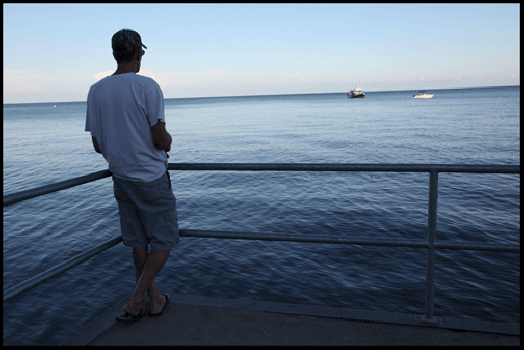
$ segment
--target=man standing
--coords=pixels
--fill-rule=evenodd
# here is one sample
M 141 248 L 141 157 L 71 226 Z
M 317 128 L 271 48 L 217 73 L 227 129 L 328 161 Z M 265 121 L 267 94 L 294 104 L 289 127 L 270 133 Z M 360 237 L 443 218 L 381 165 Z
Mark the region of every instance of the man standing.
M 153 280 L 163 267 L 172 248 L 179 243 L 178 221 L 175 196 L 173 195 L 169 176 L 167 154 L 170 150 L 172 139 L 165 127 L 164 106 L 163 94 L 159 86 L 153 79 L 138 75 L 145 47 L 138 32 L 123 28 L 112 36 L 113 55 L 117 63 L 117 68 L 113 75 L 107 77 L 92 85 L 89 91 L 87 104 L 86 131 L 90 131 L 95 151 L 102 154 L 109 164 L 109 170 L 113 173 L 114 195 L 118 203 L 122 237 L 124 245 L 132 247 L 134 263 L 139 279 L 132 297 L 124 308 L 124 314 L 116 318 L 117 322 L 126 323 L 134 323 L 144 316 L 145 311 L 142 305 L 145 293 L 149 295 L 151 307 L 148 315 L 154 317 L 162 315 L 169 302 L 169 295 L 160 293 Z

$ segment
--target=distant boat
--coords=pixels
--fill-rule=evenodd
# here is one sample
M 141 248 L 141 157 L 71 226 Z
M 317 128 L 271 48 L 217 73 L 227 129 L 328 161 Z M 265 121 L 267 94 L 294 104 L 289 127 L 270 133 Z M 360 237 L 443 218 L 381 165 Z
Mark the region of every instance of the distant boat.
M 413 98 L 416 98 L 427 99 L 431 98 L 435 95 L 431 94 L 426 94 L 425 91 L 418 91 L 418 93 L 417 95 L 413 95 Z
M 348 92 L 347 97 L 350 98 L 361 98 L 365 97 L 365 93 L 356 85 L 355 89 Z

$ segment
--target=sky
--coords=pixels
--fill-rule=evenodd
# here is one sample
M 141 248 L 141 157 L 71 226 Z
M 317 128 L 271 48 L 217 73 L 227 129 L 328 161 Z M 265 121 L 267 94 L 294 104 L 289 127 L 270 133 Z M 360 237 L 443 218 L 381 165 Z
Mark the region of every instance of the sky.
M 139 74 L 153 78 L 161 87 L 165 98 L 180 98 L 346 92 L 358 85 L 364 92 L 442 89 L 487 86 L 520 85 L 520 4 L 207 4 L 3 4 L 3 103 L 69 102 L 86 100 L 90 86 L 117 69 L 112 53 L 110 38 L 122 28 L 137 30 L 147 48 Z

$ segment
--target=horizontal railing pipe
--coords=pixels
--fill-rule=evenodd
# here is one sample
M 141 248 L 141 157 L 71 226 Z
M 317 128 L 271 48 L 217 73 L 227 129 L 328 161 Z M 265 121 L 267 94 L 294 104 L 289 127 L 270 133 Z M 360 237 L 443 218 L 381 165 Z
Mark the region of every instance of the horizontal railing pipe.
M 281 241 L 309 243 L 316 243 L 358 245 L 388 246 L 395 247 L 424 248 L 428 248 L 430 244 L 426 241 L 420 241 L 361 239 L 353 239 L 344 237 L 320 236 L 290 234 L 274 233 L 246 232 L 186 229 L 179 229 L 179 237 L 210 238 L 237 239 L 246 240 Z M 520 253 L 520 246 L 467 243 L 434 243 L 436 249 L 463 250 L 482 251 L 503 252 Z
M 369 172 L 373 171 L 382 172 L 429 172 L 433 171 L 442 172 L 492 173 L 520 173 L 520 165 L 467 165 L 445 164 L 332 164 L 302 163 L 168 163 L 168 170 L 229 171 L 364 171 Z
M 187 229 L 179 229 L 179 237 L 210 238 L 237 239 L 246 240 L 277 241 L 281 241 L 305 243 L 324 243 L 356 245 L 388 246 L 395 247 L 427 248 L 429 243 L 421 241 L 403 241 L 387 240 L 365 239 L 354 239 L 343 237 L 320 236 L 289 234 L 277 234 L 271 233 L 249 232 L 227 231 L 202 230 Z
M 4 207 L 17 202 L 51 193 L 76 186 L 106 178 L 112 175 L 109 170 L 102 170 L 84 176 L 75 178 L 57 183 L 43 186 L 38 188 L 28 190 L 4 196 L 3 199 L 3 205 Z
M 520 173 L 520 165 L 476 165 L 432 164 L 328 164 L 306 163 L 168 163 L 168 170 L 187 170 L 200 171 L 204 170 L 213 171 L 355 171 L 398 172 L 429 172 L 433 171 L 442 172 L 494 173 Z M 110 170 L 101 170 L 84 176 L 49 185 L 12 194 L 5 195 L 3 198 L 3 205 L 4 207 L 17 202 L 80 185 L 112 176 Z
M 74 267 L 95 255 L 96 255 L 122 242 L 122 237 L 119 236 L 86 251 L 67 260 L 61 264 L 55 267 L 45 271 L 37 275 L 30 279 L 16 285 L 3 292 L 3 304 L 44 282 Z
M 509 245 L 482 244 L 470 243 L 462 243 L 464 244 L 456 243 L 435 243 L 435 248 L 438 249 L 459 250 L 482 251 L 499 252 L 503 252 L 520 253 L 520 246 L 518 245 L 513 246 Z

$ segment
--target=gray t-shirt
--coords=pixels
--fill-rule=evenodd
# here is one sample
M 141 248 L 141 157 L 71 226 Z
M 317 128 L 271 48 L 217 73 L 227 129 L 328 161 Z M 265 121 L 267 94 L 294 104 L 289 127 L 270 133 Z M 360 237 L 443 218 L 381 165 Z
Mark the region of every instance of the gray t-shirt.
M 165 173 L 168 163 L 165 151 L 155 149 L 150 127 L 160 121 L 165 122 L 164 111 L 164 97 L 159 85 L 151 78 L 130 73 L 106 77 L 92 85 L 89 91 L 87 102 L 87 110 L 85 131 L 90 131 L 92 136 L 96 137 L 101 153 L 109 164 L 109 169 L 115 177 L 126 180 L 141 182 L 150 182 L 159 178 Z

